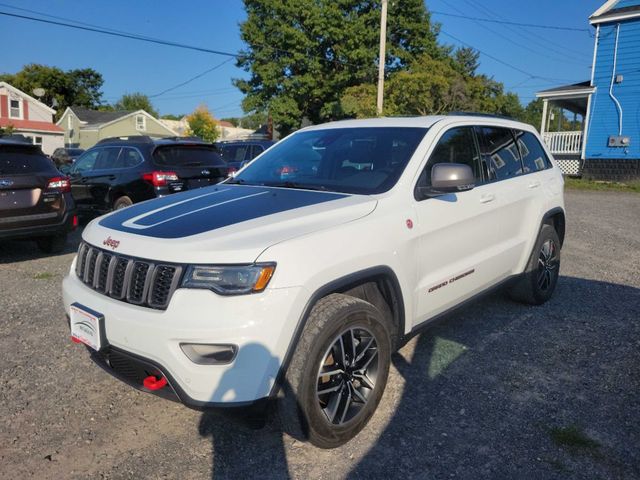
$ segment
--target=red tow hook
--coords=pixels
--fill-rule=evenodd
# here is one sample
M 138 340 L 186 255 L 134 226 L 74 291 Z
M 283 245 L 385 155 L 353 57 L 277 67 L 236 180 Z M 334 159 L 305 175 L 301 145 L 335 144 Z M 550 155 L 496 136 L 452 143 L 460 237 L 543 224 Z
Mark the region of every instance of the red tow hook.
M 150 390 L 159 390 L 166 386 L 167 382 L 166 378 L 162 377 L 158 379 L 156 376 L 151 375 L 143 379 L 143 383 L 144 387 Z

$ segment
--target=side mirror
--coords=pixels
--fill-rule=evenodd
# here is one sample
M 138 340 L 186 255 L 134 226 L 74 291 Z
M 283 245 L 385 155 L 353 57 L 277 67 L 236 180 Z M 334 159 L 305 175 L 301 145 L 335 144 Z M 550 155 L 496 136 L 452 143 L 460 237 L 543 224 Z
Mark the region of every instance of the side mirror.
M 418 187 L 418 191 L 419 195 L 422 199 L 450 193 L 456 193 L 470 190 L 474 188 L 475 184 L 475 177 L 471 167 L 465 164 L 453 163 L 440 163 L 433 166 L 431 173 L 431 186 Z

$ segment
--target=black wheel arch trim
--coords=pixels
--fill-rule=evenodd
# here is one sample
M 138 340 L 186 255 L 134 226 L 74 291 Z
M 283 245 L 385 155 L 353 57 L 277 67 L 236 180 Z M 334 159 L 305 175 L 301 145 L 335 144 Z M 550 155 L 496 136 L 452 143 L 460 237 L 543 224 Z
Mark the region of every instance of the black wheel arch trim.
M 389 266 L 380 265 L 349 274 L 334 280 L 317 289 L 309 298 L 299 319 L 288 347 L 269 395 L 270 400 L 275 398 L 283 385 L 285 376 L 300 338 L 313 308 L 320 299 L 332 293 L 337 293 L 345 291 L 365 283 L 382 280 L 388 280 L 391 286 L 392 302 L 390 306 L 393 314 L 397 316 L 398 328 L 396 345 L 392 346 L 392 351 L 403 342 L 405 328 L 405 316 L 404 299 L 398 278 L 393 270 Z
M 559 224 L 553 223 L 553 225 L 560 240 L 560 247 L 562 247 L 564 242 L 566 227 L 566 217 L 564 209 L 561 207 L 555 207 L 544 214 L 538 230 L 538 236 L 542 229 L 544 224 L 547 224 L 550 219 L 555 218 L 559 214 L 561 214 L 561 221 Z

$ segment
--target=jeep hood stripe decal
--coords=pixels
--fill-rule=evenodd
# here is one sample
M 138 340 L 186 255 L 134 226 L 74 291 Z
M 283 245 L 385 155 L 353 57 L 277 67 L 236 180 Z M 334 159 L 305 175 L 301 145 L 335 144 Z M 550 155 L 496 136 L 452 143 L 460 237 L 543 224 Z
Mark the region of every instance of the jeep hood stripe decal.
M 100 220 L 99 224 L 104 227 L 120 231 L 158 238 L 178 238 L 198 234 L 265 216 L 347 197 L 343 194 L 275 188 L 228 185 L 219 185 L 172 195 L 159 199 L 141 203 L 116 212 Z

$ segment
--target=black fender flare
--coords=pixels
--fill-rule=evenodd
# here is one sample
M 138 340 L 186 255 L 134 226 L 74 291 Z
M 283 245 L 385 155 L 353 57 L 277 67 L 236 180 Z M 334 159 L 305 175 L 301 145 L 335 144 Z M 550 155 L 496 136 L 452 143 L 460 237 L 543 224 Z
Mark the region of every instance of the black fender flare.
M 346 291 L 360 284 L 381 279 L 389 280 L 391 285 L 393 300 L 392 310 L 397 315 L 398 325 L 397 339 L 404 338 L 405 322 L 405 316 L 404 299 L 398 278 L 393 270 L 388 266 L 380 265 L 349 274 L 334 280 L 317 289 L 309 298 L 300 316 L 275 380 L 268 398 L 275 398 L 284 383 L 285 376 L 300 338 L 313 308 L 320 299 L 331 293 Z

